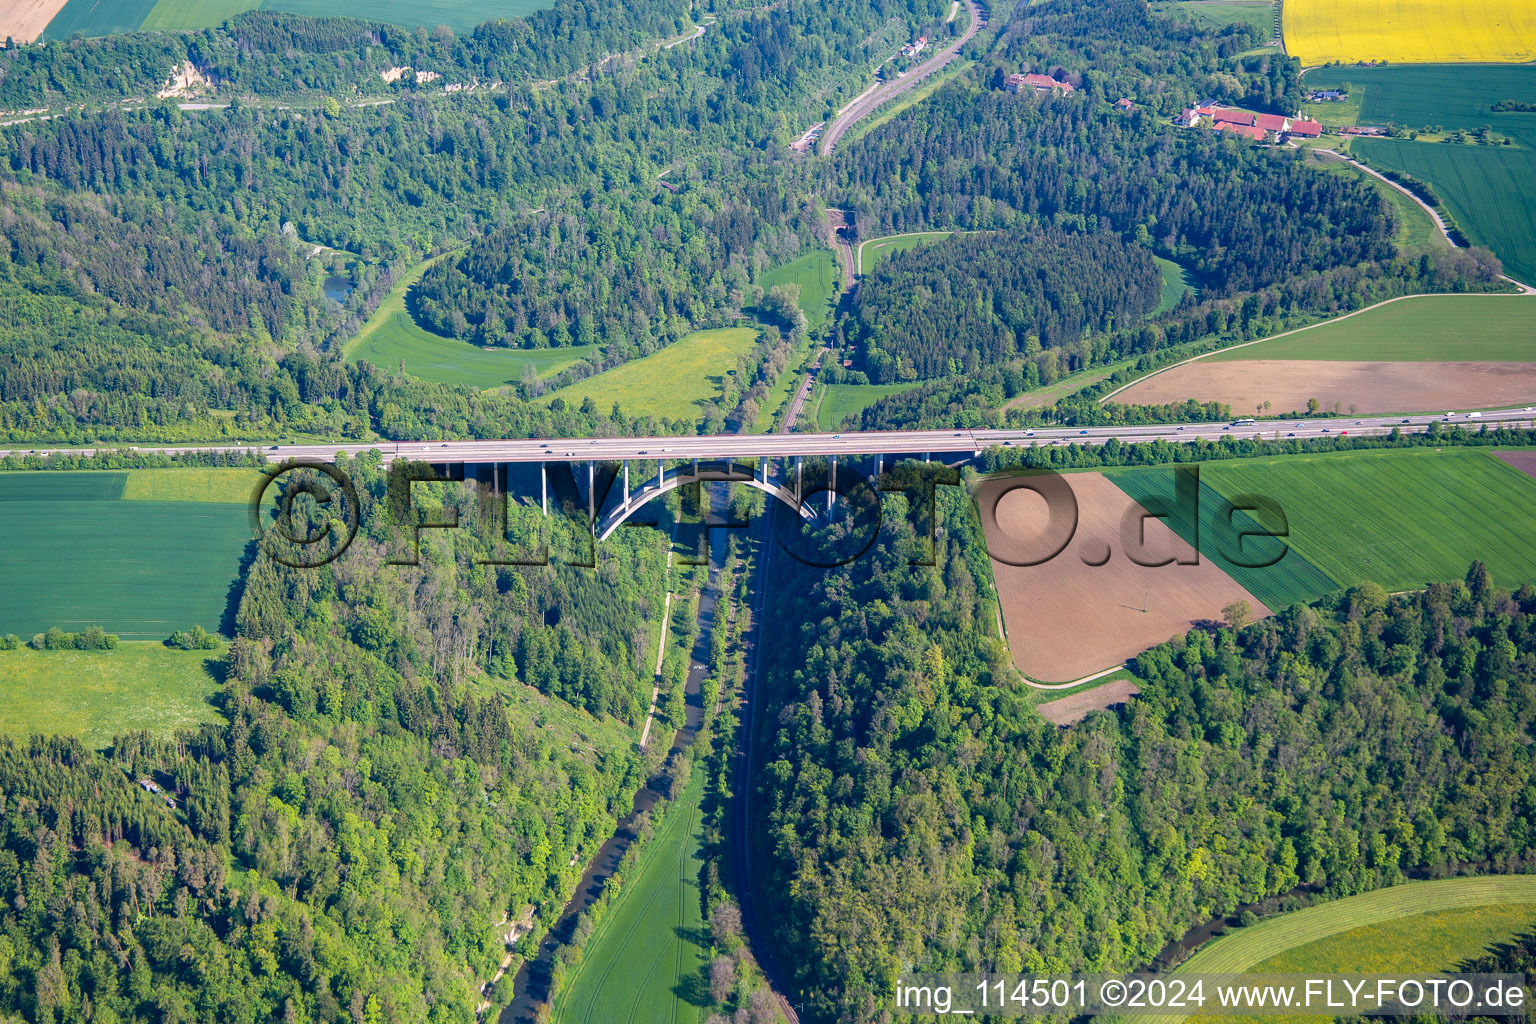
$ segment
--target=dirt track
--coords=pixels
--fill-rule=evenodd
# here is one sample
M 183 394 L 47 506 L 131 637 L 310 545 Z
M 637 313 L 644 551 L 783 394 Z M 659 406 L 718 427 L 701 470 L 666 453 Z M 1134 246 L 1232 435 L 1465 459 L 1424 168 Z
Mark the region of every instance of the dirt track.
M 9 37 L 20 43 L 32 42 L 37 38 L 68 0 L 6 0 L 0 7 L 0 42 Z
M 1270 614 L 1267 608 L 1208 559 L 1193 565 L 1140 566 L 1125 555 L 1121 526 L 1128 512 L 1142 509 L 1101 473 L 1064 476 L 1078 505 L 1078 523 L 1071 540 L 1058 556 L 1038 566 L 1022 567 L 998 562 L 997 555 L 1018 562 L 1045 554 L 1046 500 L 1033 491 L 1017 490 L 995 497 L 1015 481 L 1007 477 L 987 481 L 977 490 L 995 579 L 1015 664 L 1030 678 L 1047 681 L 1073 680 L 1116 664 L 1189 628 L 1200 620 L 1219 619 L 1223 606 L 1246 599 L 1254 619 Z M 1145 520 L 1144 562 L 1191 555 L 1190 547 L 1159 520 Z M 996 500 L 996 516 L 991 522 L 985 511 Z
M 1375 362 L 1253 359 L 1218 362 L 1203 360 L 1182 365 L 1152 376 L 1120 392 L 1114 400 L 1127 404 L 1159 404 L 1190 399 L 1228 403 L 1235 415 L 1251 415 L 1259 403 L 1271 402 L 1271 415 L 1305 410 L 1309 399 L 1316 398 L 1326 410 L 1337 401 L 1343 411 L 1365 414 L 1470 409 L 1523 405 L 1536 398 L 1536 363 L 1464 362 Z

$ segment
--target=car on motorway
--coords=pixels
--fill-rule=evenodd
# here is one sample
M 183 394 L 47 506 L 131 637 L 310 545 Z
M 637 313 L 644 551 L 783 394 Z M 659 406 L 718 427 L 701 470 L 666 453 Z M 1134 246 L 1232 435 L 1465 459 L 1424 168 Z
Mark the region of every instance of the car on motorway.
M 1032 437 L 1036 434 L 1034 430 L 1028 430 L 1024 433 L 1026 437 Z
M 637 454 L 641 455 L 645 455 L 648 454 L 647 450 L 639 450 Z
M 1286 437 L 1293 438 L 1297 436 L 1294 432 L 1293 432 L 1289 432 Z
M 1085 430 L 1084 430 L 1079 430 L 1078 433 L 1081 434 L 1085 434 L 1089 432 Z M 1178 429 L 1182 430 L 1185 428 L 1181 427 Z
M 1181 425 L 1177 427 L 1177 431 L 1181 431 L 1185 430 L 1185 426 Z
M 1410 424 L 1411 420 L 1406 418 L 1401 420 L 1402 425 L 1403 424 Z
M 1321 429 L 1323 433 L 1331 433 L 1330 428 L 1325 427 Z
M 1005 440 L 1003 443 L 1004 446 L 1012 446 L 1014 442 L 1010 440 Z
M 1223 431 L 1230 431 L 1230 428 L 1231 429 L 1229 425 L 1224 425 L 1222 428 Z
M 839 439 L 841 438 L 841 434 L 834 434 L 832 439 Z

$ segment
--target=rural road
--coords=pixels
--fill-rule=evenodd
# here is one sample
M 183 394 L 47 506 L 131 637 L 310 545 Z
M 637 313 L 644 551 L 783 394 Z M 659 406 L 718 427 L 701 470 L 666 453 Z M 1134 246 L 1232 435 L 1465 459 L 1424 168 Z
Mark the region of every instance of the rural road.
M 963 46 L 973 38 L 983 23 L 981 11 L 975 0 L 963 0 L 971 16 L 963 34 L 925 62 L 894 81 L 880 84 L 861 94 L 839 111 L 825 129 L 820 140 L 820 151 L 824 154 L 830 153 L 838 141 L 854 124 L 891 100 L 914 88 L 922 81 L 949 64 Z
M 1355 159 L 1337 150 L 1320 148 L 1316 152 L 1328 153 L 1383 182 L 1411 200 L 1429 216 L 1449 245 L 1457 248 L 1457 243 L 1449 233 L 1448 226 L 1438 211 L 1432 207 L 1411 190 Z M 1502 274 L 1502 279 L 1520 289 L 1522 294 L 1536 295 L 1536 288 Z

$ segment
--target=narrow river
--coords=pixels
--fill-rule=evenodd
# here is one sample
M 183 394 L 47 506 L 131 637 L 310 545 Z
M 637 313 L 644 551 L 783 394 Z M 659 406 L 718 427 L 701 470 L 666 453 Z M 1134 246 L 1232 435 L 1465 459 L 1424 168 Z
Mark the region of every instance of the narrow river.
M 710 547 L 709 585 L 700 592 L 698 612 L 698 632 L 692 653 L 685 689 L 685 721 L 675 734 L 668 756 L 658 773 L 636 795 L 630 812 L 618 823 L 615 833 L 605 842 L 586 869 L 571 900 L 564 907 L 560 917 L 540 944 L 535 956 L 523 964 L 514 980 L 516 997 L 499 1018 L 499 1024 L 535 1024 L 538 1006 L 548 1001 L 550 964 L 557 949 L 570 940 L 579 916 L 595 902 L 636 837 L 632 827 L 638 815 L 651 809 L 663 795 L 666 773 L 679 754 L 695 741 L 703 716 L 701 685 L 707 674 L 721 560 L 727 544 L 717 535 Z

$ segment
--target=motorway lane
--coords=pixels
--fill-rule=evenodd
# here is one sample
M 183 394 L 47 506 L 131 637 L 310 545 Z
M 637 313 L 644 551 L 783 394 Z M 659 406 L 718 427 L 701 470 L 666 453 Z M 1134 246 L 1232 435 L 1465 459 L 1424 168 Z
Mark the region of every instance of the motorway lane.
M 99 450 L 171 454 L 214 451 L 259 452 L 274 463 L 290 459 L 330 461 L 341 451 L 354 455 L 378 448 L 387 463 L 401 457 L 431 463 L 467 463 L 565 461 L 676 461 L 795 456 L 838 456 L 978 453 L 992 446 L 1026 447 L 1032 444 L 1101 444 L 1113 437 L 1123 442 L 1216 440 L 1226 436 L 1305 439 L 1353 434 L 1386 434 L 1396 427 L 1406 432 L 1423 432 L 1432 421 L 1474 427 L 1484 424 L 1536 422 L 1536 407 L 1485 412 L 1473 420 L 1462 414 L 1449 421 L 1442 415 L 1430 415 L 1294 420 L 1263 420 L 1243 427 L 1220 423 L 1195 423 L 1122 427 L 901 431 L 700 436 L 402 442 L 354 442 L 260 446 L 238 445 L 104 446 Z M 54 451 L 90 454 L 95 448 L 58 449 L 9 449 L 12 454 L 47 454 Z

